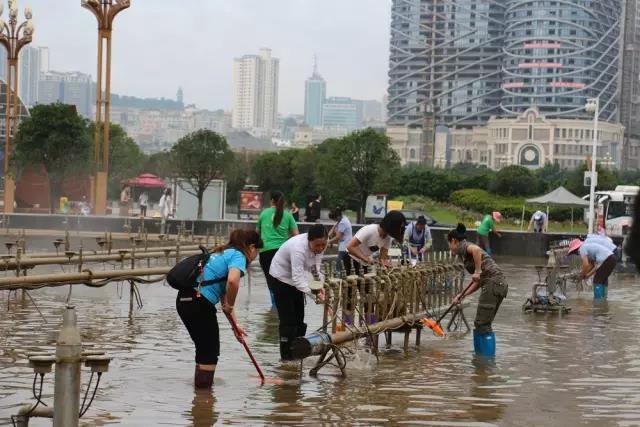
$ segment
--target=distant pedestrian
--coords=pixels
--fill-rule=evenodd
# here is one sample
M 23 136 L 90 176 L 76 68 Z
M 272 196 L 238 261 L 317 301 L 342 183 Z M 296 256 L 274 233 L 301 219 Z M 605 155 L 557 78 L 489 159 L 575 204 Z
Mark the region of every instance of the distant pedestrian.
M 415 259 L 422 261 L 426 252 L 431 248 L 432 244 L 431 232 L 427 224 L 426 218 L 421 215 L 416 221 L 409 224 L 406 229 L 404 234 L 404 238 L 408 247 L 407 254 L 410 259 Z
M 352 263 L 347 251 L 347 245 L 353 238 L 352 224 L 346 215 L 344 215 L 341 208 L 337 206 L 331 213 L 329 217 L 336 222 L 329 233 L 329 244 L 338 243 L 338 257 L 336 267 L 336 272 L 340 275 L 343 269 L 343 267 L 347 276 L 352 274 Z
M 264 244 L 260 251 L 259 259 L 267 284 L 271 298 L 272 308 L 275 308 L 274 285 L 275 280 L 269 273 L 273 259 L 277 251 L 289 238 L 298 234 L 298 227 L 291 213 L 284 210 L 285 200 L 284 195 L 279 191 L 272 191 L 270 198 L 270 207 L 261 212 L 256 227 L 259 234 Z
M 165 234 L 166 230 L 166 222 L 169 217 L 173 216 L 174 213 L 173 206 L 172 192 L 170 188 L 166 188 L 159 202 L 159 207 L 161 219 L 161 234 Z
M 478 246 L 485 251 L 488 255 L 492 255 L 492 251 L 490 245 L 490 233 L 494 233 L 497 237 L 501 237 L 501 235 L 497 230 L 495 224 L 501 222 L 503 217 L 500 212 L 494 211 L 491 215 L 487 214 L 483 218 L 480 225 L 477 230 L 478 242 Z
M 129 184 L 124 184 L 121 191 L 120 198 L 120 209 L 119 216 L 129 216 L 129 206 L 131 198 L 131 190 Z
M 528 228 L 528 231 L 532 231 L 536 233 L 544 233 L 548 232 L 548 219 L 547 214 L 539 210 L 532 215 Z
M 142 218 L 146 217 L 148 204 L 149 196 L 147 192 L 143 191 L 140 195 L 139 197 L 140 215 Z
M 291 214 L 296 222 L 296 223 L 299 222 L 299 209 L 294 201 L 291 203 L 290 212 Z
M 322 198 L 319 193 L 308 205 L 309 209 L 308 217 L 306 219 L 307 222 L 315 222 L 320 219 L 321 213 L 321 204 Z

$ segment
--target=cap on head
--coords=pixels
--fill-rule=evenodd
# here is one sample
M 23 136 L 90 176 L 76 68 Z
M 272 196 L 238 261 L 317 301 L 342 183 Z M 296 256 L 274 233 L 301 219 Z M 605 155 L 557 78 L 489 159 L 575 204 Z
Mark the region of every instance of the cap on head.
M 495 212 L 492 212 L 492 216 L 493 220 L 497 222 L 501 222 L 503 218 L 501 213 L 497 211 L 493 211 Z
M 389 211 L 385 216 L 381 222 L 380 227 L 389 235 L 399 242 L 402 242 L 404 236 L 404 231 L 406 224 L 406 219 L 403 213 L 399 211 Z
M 535 219 L 533 220 L 540 221 L 538 220 L 542 219 L 542 214 L 538 213 L 536 213 L 533 218 Z
M 417 218 L 417 222 L 415 222 L 419 225 L 426 225 L 427 222 L 425 217 L 422 215 L 421 215 Z
M 575 239 L 571 241 L 569 245 L 569 249 L 568 254 L 571 254 L 579 250 L 583 243 L 583 241 L 579 239 Z

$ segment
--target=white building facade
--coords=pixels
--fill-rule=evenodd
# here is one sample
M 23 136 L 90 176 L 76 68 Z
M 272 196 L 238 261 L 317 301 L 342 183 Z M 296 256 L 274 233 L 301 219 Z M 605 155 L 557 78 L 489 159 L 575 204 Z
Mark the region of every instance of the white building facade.
M 451 164 L 462 163 L 470 163 L 482 165 L 497 170 L 510 165 L 519 165 L 534 169 L 542 167 L 546 164 L 557 164 L 564 169 L 573 169 L 579 167 L 591 156 L 592 150 L 594 124 L 592 120 L 569 119 L 547 119 L 534 108 L 530 108 L 515 118 L 491 118 L 486 126 L 469 129 L 449 129 L 449 135 Z M 618 123 L 599 122 L 597 154 L 598 162 L 603 162 L 609 167 L 620 168 L 624 127 Z
M 279 59 L 272 57 L 270 49 L 262 48 L 259 55 L 247 55 L 234 59 L 233 84 L 233 106 L 232 127 L 238 129 L 261 129 L 265 133 L 269 133 L 276 127 L 278 108 L 279 71 Z

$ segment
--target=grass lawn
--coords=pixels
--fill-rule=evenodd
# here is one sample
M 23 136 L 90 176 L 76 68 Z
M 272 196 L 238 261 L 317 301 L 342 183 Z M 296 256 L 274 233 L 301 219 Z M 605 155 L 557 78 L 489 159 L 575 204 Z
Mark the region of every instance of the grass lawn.
M 483 213 L 467 211 L 452 205 L 438 202 L 422 197 L 411 197 L 400 198 L 405 202 L 405 209 L 415 209 L 423 211 L 435 219 L 438 223 L 452 225 L 462 222 L 471 228 L 475 228 L 474 223 L 482 218 Z M 568 233 L 573 232 L 582 234 L 587 232 L 587 227 L 582 221 L 582 217 L 580 212 L 576 212 L 572 231 L 571 221 L 559 222 L 550 221 L 549 226 L 549 232 L 555 232 Z M 521 227 L 519 221 L 505 221 L 498 226 L 498 230 L 509 230 L 520 231 Z M 526 230 L 529 219 L 525 218 L 523 229 Z

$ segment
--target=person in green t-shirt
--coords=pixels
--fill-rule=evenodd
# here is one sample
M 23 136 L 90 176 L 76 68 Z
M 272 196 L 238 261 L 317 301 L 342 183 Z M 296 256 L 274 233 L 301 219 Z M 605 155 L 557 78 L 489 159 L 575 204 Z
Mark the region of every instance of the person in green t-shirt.
M 270 199 L 270 207 L 262 211 L 257 222 L 257 230 L 263 242 L 263 246 L 259 255 L 259 261 L 267 282 L 271 297 L 272 307 L 275 307 L 275 303 L 273 291 L 274 278 L 269 273 L 272 261 L 277 251 L 290 237 L 298 234 L 298 227 L 291 213 L 284 210 L 285 200 L 284 195 L 278 191 L 272 191 Z
M 499 237 L 501 237 L 500 233 L 496 229 L 495 224 L 501 222 L 502 216 L 500 212 L 495 211 L 490 215 L 488 214 L 484 216 L 479 227 L 477 228 L 478 244 L 487 254 L 491 255 L 491 252 L 489 234 L 492 232 Z

